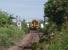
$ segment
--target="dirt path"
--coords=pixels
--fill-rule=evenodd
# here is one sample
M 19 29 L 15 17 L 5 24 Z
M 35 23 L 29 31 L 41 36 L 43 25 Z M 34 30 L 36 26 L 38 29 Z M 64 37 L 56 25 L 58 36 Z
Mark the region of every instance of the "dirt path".
M 30 33 L 29 33 L 25 36 L 24 39 L 21 40 L 20 42 L 16 44 L 16 46 L 10 47 L 8 50 L 33 50 L 31 49 L 32 43 L 37 42 L 39 41 L 39 36 L 38 36 L 38 32 L 33 32 L 33 31 L 30 31 Z M 28 48 L 26 49 L 26 48 Z M 25 49 L 24 49 L 25 48 Z M 29 49 L 28 49 L 29 48 Z

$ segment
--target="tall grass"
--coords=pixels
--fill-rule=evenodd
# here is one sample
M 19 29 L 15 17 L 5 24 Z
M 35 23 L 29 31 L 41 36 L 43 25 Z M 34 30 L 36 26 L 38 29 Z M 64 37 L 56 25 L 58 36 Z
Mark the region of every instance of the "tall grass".
M 13 25 L 12 26 L 4 27 L 0 27 L 0 46 L 8 47 L 14 45 L 15 45 L 15 43 L 21 39 L 25 34 L 25 30 L 24 29 L 20 30 L 17 30 L 17 27 Z
M 44 40 L 43 42 L 41 39 L 42 43 L 34 44 L 33 43 L 33 48 L 36 48 L 33 50 L 68 50 L 68 21 L 66 25 L 65 23 L 62 27 L 61 31 L 57 31 L 56 27 L 54 26 L 56 25 L 52 25 L 52 27 L 50 23 L 50 27 L 48 26 L 49 27 L 47 31 L 48 31 L 48 32 L 50 35 L 53 31 L 54 33 L 54 35 L 52 39 L 51 40 L 51 36 L 49 40 L 49 41 Z M 45 30 L 42 30 L 42 33 L 44 31 L 45 33 Z M 44 36 L 45 36 L 45 35 L 44 34 Z M 39 48 L 39 46 L 40 46 L 40 47 Z

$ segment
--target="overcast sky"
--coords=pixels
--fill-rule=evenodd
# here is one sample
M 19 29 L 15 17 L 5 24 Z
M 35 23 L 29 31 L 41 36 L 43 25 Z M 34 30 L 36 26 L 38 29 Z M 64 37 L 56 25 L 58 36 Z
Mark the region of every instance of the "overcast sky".
M 10 14 L 14 14 L 15 17 L 16 15 L 21 16 L 21 20 L 25 19 L 29 21 L 33 19 L 43 19 L 44 13 L 44 3 L 48 0 L 0 0 L 0 10 L 2 10 L 8 12 Z

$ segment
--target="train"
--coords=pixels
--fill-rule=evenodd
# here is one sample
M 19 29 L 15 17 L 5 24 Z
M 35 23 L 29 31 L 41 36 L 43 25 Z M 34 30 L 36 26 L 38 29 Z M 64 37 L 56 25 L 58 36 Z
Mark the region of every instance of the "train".
M 32 22 L 27 23 L 27 28 L 28 26 L 29 30 L 39 30 L 44 28 L 44 24 L 37 20 L 32 20 Z
M 40 27 L 40 22 L 36 20 L 33 20 L 30 25 L 30 29 L 33 30 L 38 30 Z

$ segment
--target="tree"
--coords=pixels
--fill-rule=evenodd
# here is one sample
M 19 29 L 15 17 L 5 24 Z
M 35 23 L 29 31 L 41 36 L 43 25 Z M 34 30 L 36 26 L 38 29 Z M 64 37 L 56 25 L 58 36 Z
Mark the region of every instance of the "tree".
M 51 19 L 49 20 L 53 22 L 57 25 L 57 28 L 58 26 L 60 30 L 62 23 L 63 25 L 64 17 L 67 16 L 68 16 L 67 13 L 68 15 L 68 0 L 48 0 L 48 2 L 43 6 L 45 6 L 44 10 L 44 14 Z
M 16 19 L 12 16 L 14 15 L 10 15 L 8 19 L 8 23 L 11 24 L 12 24 L 12 19 Z
M 6 25 L 11 23 L 12 21 L 11 20 L 11 16 L 9 16 L 7 12 L 1 11 L 0 12 L 0 26 L 6 26 Z

